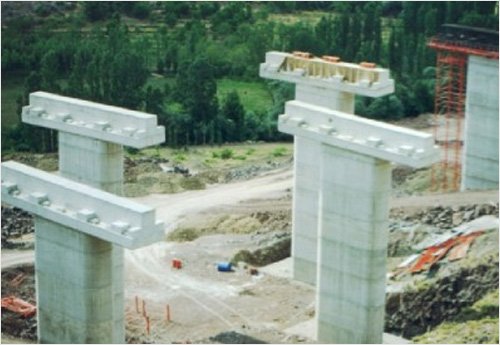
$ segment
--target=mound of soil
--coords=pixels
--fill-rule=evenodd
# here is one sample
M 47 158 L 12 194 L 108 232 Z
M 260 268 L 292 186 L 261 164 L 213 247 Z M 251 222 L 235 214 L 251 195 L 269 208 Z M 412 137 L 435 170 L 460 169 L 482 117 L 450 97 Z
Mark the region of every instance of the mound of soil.
M 225 214 L 212 217 L 208 220 L 204 219 L 203 222 L 195 221 L 189 221 L 182 224 L 175 230 L 168 235 L 168 240 L 180 242 L 187 241 L 192 241 L 202 236 L 217 234 L 241 234 L 264 233 L 278 231 L 291 232 L 291 210 L 278 210 L 276 211 L 264 211 L 242 214 Z
M 469 266 L 462 266 L 455 271 L 439 279 L 425 281 L 415 288 L 401 292 L 389 294 L 386 301 L 386 311 L 385 328 L 387 332 L 399 334 L 406 338 L 410 338 L 424 333 L 447 320 L 453 320 L 461 311 L 470 306 L 480 299 L 487 293 L 498 288 L 499 280 L 498 255 L 493 255 L 483 259 L 480 264 Z
M 228 344 L 265 344 L 266 342 L 260 340 L 250 336 L 238 332 L 232 331 L 224 332 L 220 333 L 213 337 L 209 337 L 209 341 L 213 343 Z
M 258 249 L 254 251 L 242 250 L 236 253 L 231 260 L 232 264 L 237 264 L 239 262 L 244 262 L 254 266 L 263 266 L 285 259 L 291 255 L 291 238 L 290 234 L 284 234 L 283 238 L 278 238 L 272 243 L 264 247 Z

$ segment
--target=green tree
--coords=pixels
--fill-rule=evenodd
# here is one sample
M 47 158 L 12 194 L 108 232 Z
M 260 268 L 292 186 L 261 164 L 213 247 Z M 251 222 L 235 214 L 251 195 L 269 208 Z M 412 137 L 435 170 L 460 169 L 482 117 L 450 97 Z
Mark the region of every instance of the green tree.
M 82 3 L 85 16 L 90 21 L 97 21 L 107 19 L 115 12 L 115 2 L 105 1 L 86 1 Z
M 235 89 L 227 94 L 223 102 L 221 110 L 221 115 L 223 119 L 228 120 L 227 132 L 224 139 L 231 141 L 244 141 L 244 131 L 245 111 L 238 94 Z
M 404 117 L 404 108 L 402 103 L 396 95 L 390 95 L 378 98 L 377 98 L 370 104 L 366 110 L 367 116 L 372 118 L 379 119 L 398 119 Z
M 217 87 L 213 69 L 204 56 L 197 56 L 191 64 L 186 63 L 179 71 L 176 78 L 177 94 L 178 99 L 192 119 L 194 128 L 193 132 L 195 143 L 200 144 L 212 143 L 215 139 L 214 125 L 214 121 L 218 111 L 218 104 L 216 95 Z

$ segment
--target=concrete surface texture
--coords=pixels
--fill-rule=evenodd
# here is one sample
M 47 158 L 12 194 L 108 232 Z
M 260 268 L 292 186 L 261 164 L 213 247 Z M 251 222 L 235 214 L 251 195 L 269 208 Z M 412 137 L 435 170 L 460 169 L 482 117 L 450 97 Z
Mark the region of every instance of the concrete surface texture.
M 163 224 L 156 222 L 155 211 L 152 207 L 143 205 L 101 190 L 15 162 L 10 161 L 2 164 L 2 200 L 12 205 L 44 218 L 87 234 L 118 245 L 129 248 L 136 248 L 163 238 Z
M 165 140 L 165 130 L 163 126 L 157 126 L 157 119 L 156 115 L 126 109 L 43 92 L 35 92 L 30 94 L 30 104 L 22 109 L 22 118 L 23 122 L 60 131 L 117 144 L 138 148 L 142 148 L 160 143 Z
M 494 60 L 476 56 L 469 56 L 468 65 L 466 93 L 465 128 L 464 147 L 462 165 L 462 176 L 461 189 L 496 189 L 499 185 L 499 81 L 499 69 L 498 60 Z
M 325 108 L 294 100 L 286 103 L 285 108 L 285 114 L 280 116 L 278 122 L 278 127 L 280 131 L 331 145 L 337 146 L 381 159 L 407 165 L 418 168 L 432 164 L 439 151 L 435 145 L 431 134 L 396 126 Z
M 293 273 L 295 279 L 314 285 L 316 284 L 317 267 L 318 215 L 319 209 L 318 204 L 319 196 L 320 146 L 316 141 L 304 137 L 296 136 L 294 144 L 294 168 L 295 172 L 293 194 L 292 230 L 293 236 L 292 245 Z M 334 110 L 340 110 L 347 113 L 354 113 L 354 94 L 297 83 L 295 93 L 295 99 L 311 104 L 319 104 L 326 108 Z M 300 213 L 295 211 L 301 209 Z
M 123 249 L 108 242 L 39 217 L 35 217 L 35 240 L 36 244 L 35 257 L 37 303 L 38 339 L 39 343 L 123 343 L 125 339 L 123 295 Z
M 317 340 L 326 343 L 382 343 L 384 319 L 387 229 L 391 175 L 391 162 L 419 167 L 435 163 L 439 158 L 439 152 L 431 135 L 361 118 L 351 114 L 354 110 L 354 94 L 376 97 L 392 93 L 395 87 L 388 70 L 345 63 L 333 62 L 311 57 L 306 53 L 290 54 L 270 51 L 260 69 L 260 75 L 265 78 L 283 80 L 296 83 L 296 100 L 285 103 L 285 112 L 278 120 L 278 130 L 295 136 L 295 179 L 294 183 L 292 253 L 294 278 L 305 282 L 317 284 Z
M 26 206 L 36 211 L 35 223 L 36 235 L 36 258 L 35 271 L 37 283 L 38 325 L 38 341 L 44 343 L 125 343 L 123 275 L 123 246 L 134 247 L 152 243 L 162 232 L 162 223 L 155 223 L 153 210 L 135 205 L 133 212 L 116 212 L 127 205 L 126 201 L 84 186 L 76 187 L 66 180 L 66 187 L 45 176 L 45 190 L 30 192 Z M 42 92 L 30 93 L 30 105 L 23 107 L 22 120 L 27 123 L 59 130 L 59 175 L 116 194 L 122 194 L 123 174 L 123 145 L 141 148 L 163 142 L 165 137 L 164 127 L 157 126 L 157 117 L 153 115 Z M 7 185 L 2 185 L 2 194 L 7 193 L 16 202 L 21 201 L 14 195 L 27 186 L 16 189 L 15 183 L 11 182 Z M 88 235 L 98 225 L 97 236 Z M 121 217 L 113 221 L 106 221 L 110 217 Z M 40 188 L 39 178 L 33 187 Z M 56 210 L 48 196 L 58 205 Z M 31 171 L 33 179 L 40 176 Z M 68 219 L 72 227 L 66 227 Z M 67 201 L 56 200 L 63 197 Z M 26 181 L 16 181 L 20 184 Z
M 317 314 L 318 320 L 317 340 L 321 342 L 346 343 L 381 343 L 384 319 L 386 262 L 389 202 L 391 183 L 391 166 L 389 162 L 327 145 L 322 145 L 319 234 Z
M 59 132 L 59 170 L 61 175 L 76 181 L 81 181 L 91 186 L 119 195 L 123 195 L 123 146 L 121 145 L 69 133 Z

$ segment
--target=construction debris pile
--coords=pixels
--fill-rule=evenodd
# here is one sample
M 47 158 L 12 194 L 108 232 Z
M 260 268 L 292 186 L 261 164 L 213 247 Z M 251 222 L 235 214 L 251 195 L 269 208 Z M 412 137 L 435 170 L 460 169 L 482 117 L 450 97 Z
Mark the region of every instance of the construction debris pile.
M 493 215 L 498 217 L 499 213 L 499 203 L 494 204 L 485 204 L 471 205 L 452 207 L 445 207 L 441 206 L 431 207 L 411 215 L 406 212 L 396 208 L 396 209 L 391 210 L 391 218 L 396 219 L 401 219 L 407 221 L 411 221 L 434 226 L 440 229 L 449 229 L 467 222 L 469 222 L 484 215 Z
M 425 222 L 439 224 L 445 228 L 436 229 L 429 225 L 426 227 L 436 230 L 431 233 L 425 232 L 424 225 L 414 225 L 420 231 L 408 231 L 406 235 L 407 245 L 404 250 L 411 249 L 405 256 L 399 256 L 400 262 L 388 275 L 388 292 L 386 304 L 386 331 L 410 338 L 424 333 L 443 322 L 456 320 L 458 315 L 489 292 L 499 288 L 498 252 L 499 230 L 498 205 L 481 205 L 456 208 L 434 208 L 428 212 L 435 217 L 432 221 L 427 213 L 418 213 L 413 217 L 405 217 L 409 222 L 419 218 Z M 393 253 L 402 253 L 401 248 L 393 248 Z M 453 227 L 453 217 L 459 225 Z M 404 242 L 400 237 L 398 245 Z M 465 219 L 474 219 L 465 223 Z
M 17 208 L 7 207 L 2 206 L 1 209 L 2 229 L 1 240 L 1 247 L 6 249 L 23 248 L 26 246 L 22 241 L 18 241 L 22 236 L 34 232 L 34 228 L 33 217 L 29 213 Z
M 12 336 L 27 339 L 36 340 L 37 327 L 36 316 L 35 285 L 34 268 L 31 264 L 30 266 L 19 266 L 15 268 L 6 270 L 2 270 L 1 278 L 2 298 L 1 328 L 2 334 L 8 334 Z

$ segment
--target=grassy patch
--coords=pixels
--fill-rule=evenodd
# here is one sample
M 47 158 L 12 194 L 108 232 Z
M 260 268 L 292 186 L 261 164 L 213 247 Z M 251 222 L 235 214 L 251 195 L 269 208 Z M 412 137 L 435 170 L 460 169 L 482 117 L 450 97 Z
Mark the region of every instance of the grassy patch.
M 230 79 L 221 79 L 217 81 L 217 94 L 220 102 L 224 99 L 228 93 L 234 90 L 237 92 L 246 111 L 263 111 L 268 109 L 272 104 L 272 98 L 266 86 L 263 82 L 253 82 L 241 81 Z
M 300 21 L 300 22 L 304 22 L 308 24 L 315 25 L 320 21 L 321 17 L 335 14 L 331 12 L 321 11 L 298 11 L 293 13 L 278 13 L 270 14 L 268 19 L 269 21 L 280 22 L 284 24 L 295 24 Z
M 164 88 L 165 84 L 169 85 L 170 89 L 171 88 L 175 86 L 175 78 L 171 77 L 164 77 L 157 74 L 152 74 L 147 80 L 145 85 L 145 89 L 149 86 L 162 90 L 164 90 Z
M 411 339 L 415 343 L 446 343 L 450 344 L 459 343 L 470 343 L 474 344 L 491 343 L 499 344 L 499 320 L 498 316 L 499 310 L 499 290 L 497 289 L 489 292 L 471 306 L 461 311 L 454 320 L 443 323 L 429 332 Z
M 124 195 L 128 197 L 136 197 L 143 196 L 153 193 L 176 193 L 187 190 L 197 190 L 206 188 L 207 184 L 228 182 L 236 176 L 257 170 L 261 166 L 269 167 L 270 162 L 277 164 L 287 164 L 292 155 L 293 149 L 291 143 L 263 143 L 261 144 L 239 144 L 219 146 L 194 146 L 183 149 L 176 149 L 160 147 L 149 148 L 132 153 L 126 152 L 127 157 L 132 161 L 126 169 L 125 176 Z M 184 176 L 178 173 L 170 173 L 162 172 L 160 166 L 152 161 L 165 159 L 163 164 L 170 168 L 176 165 L 189 170 L 190 176 Z M 283 152 L 281 156 L 277 157 L 272 153 L 276 151 Z M 235 175 L 230 173 L 235 171 L 240 173 Z
M 198 238 L 200 235 L 198 230 L 194 228 L 185 228 L 181 229 L 178 229 L 168 235 L 167 238 L 168 241 L 181 242 L 187 242 L 192 241 Z
M 440 343 L 447 344 L 484 344 L 482 343 L 493 344 L 499 344 L 499 319 L 498 318 L 488 318 L 477 320 L 468 321 L 464 323 L 452 322 L 445 322 L 437 327 L 433 330 L 422 335 L 412 339 L 412 343 L 436 344 Z
M 140 155 L 149 156 L 157 156 L 168 159 L 170 162 L 181 164 L 185 167 L 199 172 L 203 172 L 208 168 L 213 171 L 242 167 L 247 165 L 258 164 L 271 160 L 279 162 L 289 160 L 293 153 L 293 143 L 265 143 L 257 144 L 232 144 L 221 146 L 190 146 L 189 148 L 181 150 L 168 148 L 161 148 L 158 150 L 155 148 L 148 148 L 140 151 Z M 227 151 L 231 153 L 231 159 L 221 159 L 220 154 Z M 277 157 L 272 153 L 277 151 L 283 154 Z M 241 156 L 247 156 L 244 161 Z M 134 156 L 129 157 L 134 158 Z
M 234 90 L 237 92 L 246 111 L 266 111 L 272 104 L 272 97 L 265 83 L 261 82 L 251 82 L 225 78 L 217 81 L 217 95 L 220 103 L 223 101 L 228 93 Z M 153 73 L 148 79 L 144 88 L 151 86 L 163 91 L 166 83 L 170 89 L 175 88 L 175 77 L 164 77 Z M 171 110 L 175 111 L 180 109 L 174 107 Z
M 276 147 L 271 153 L 272 156 L 275 157 L 281 157 L 285 156 L 287 152 L 287 148 L 280 146 L 278 147 Z

